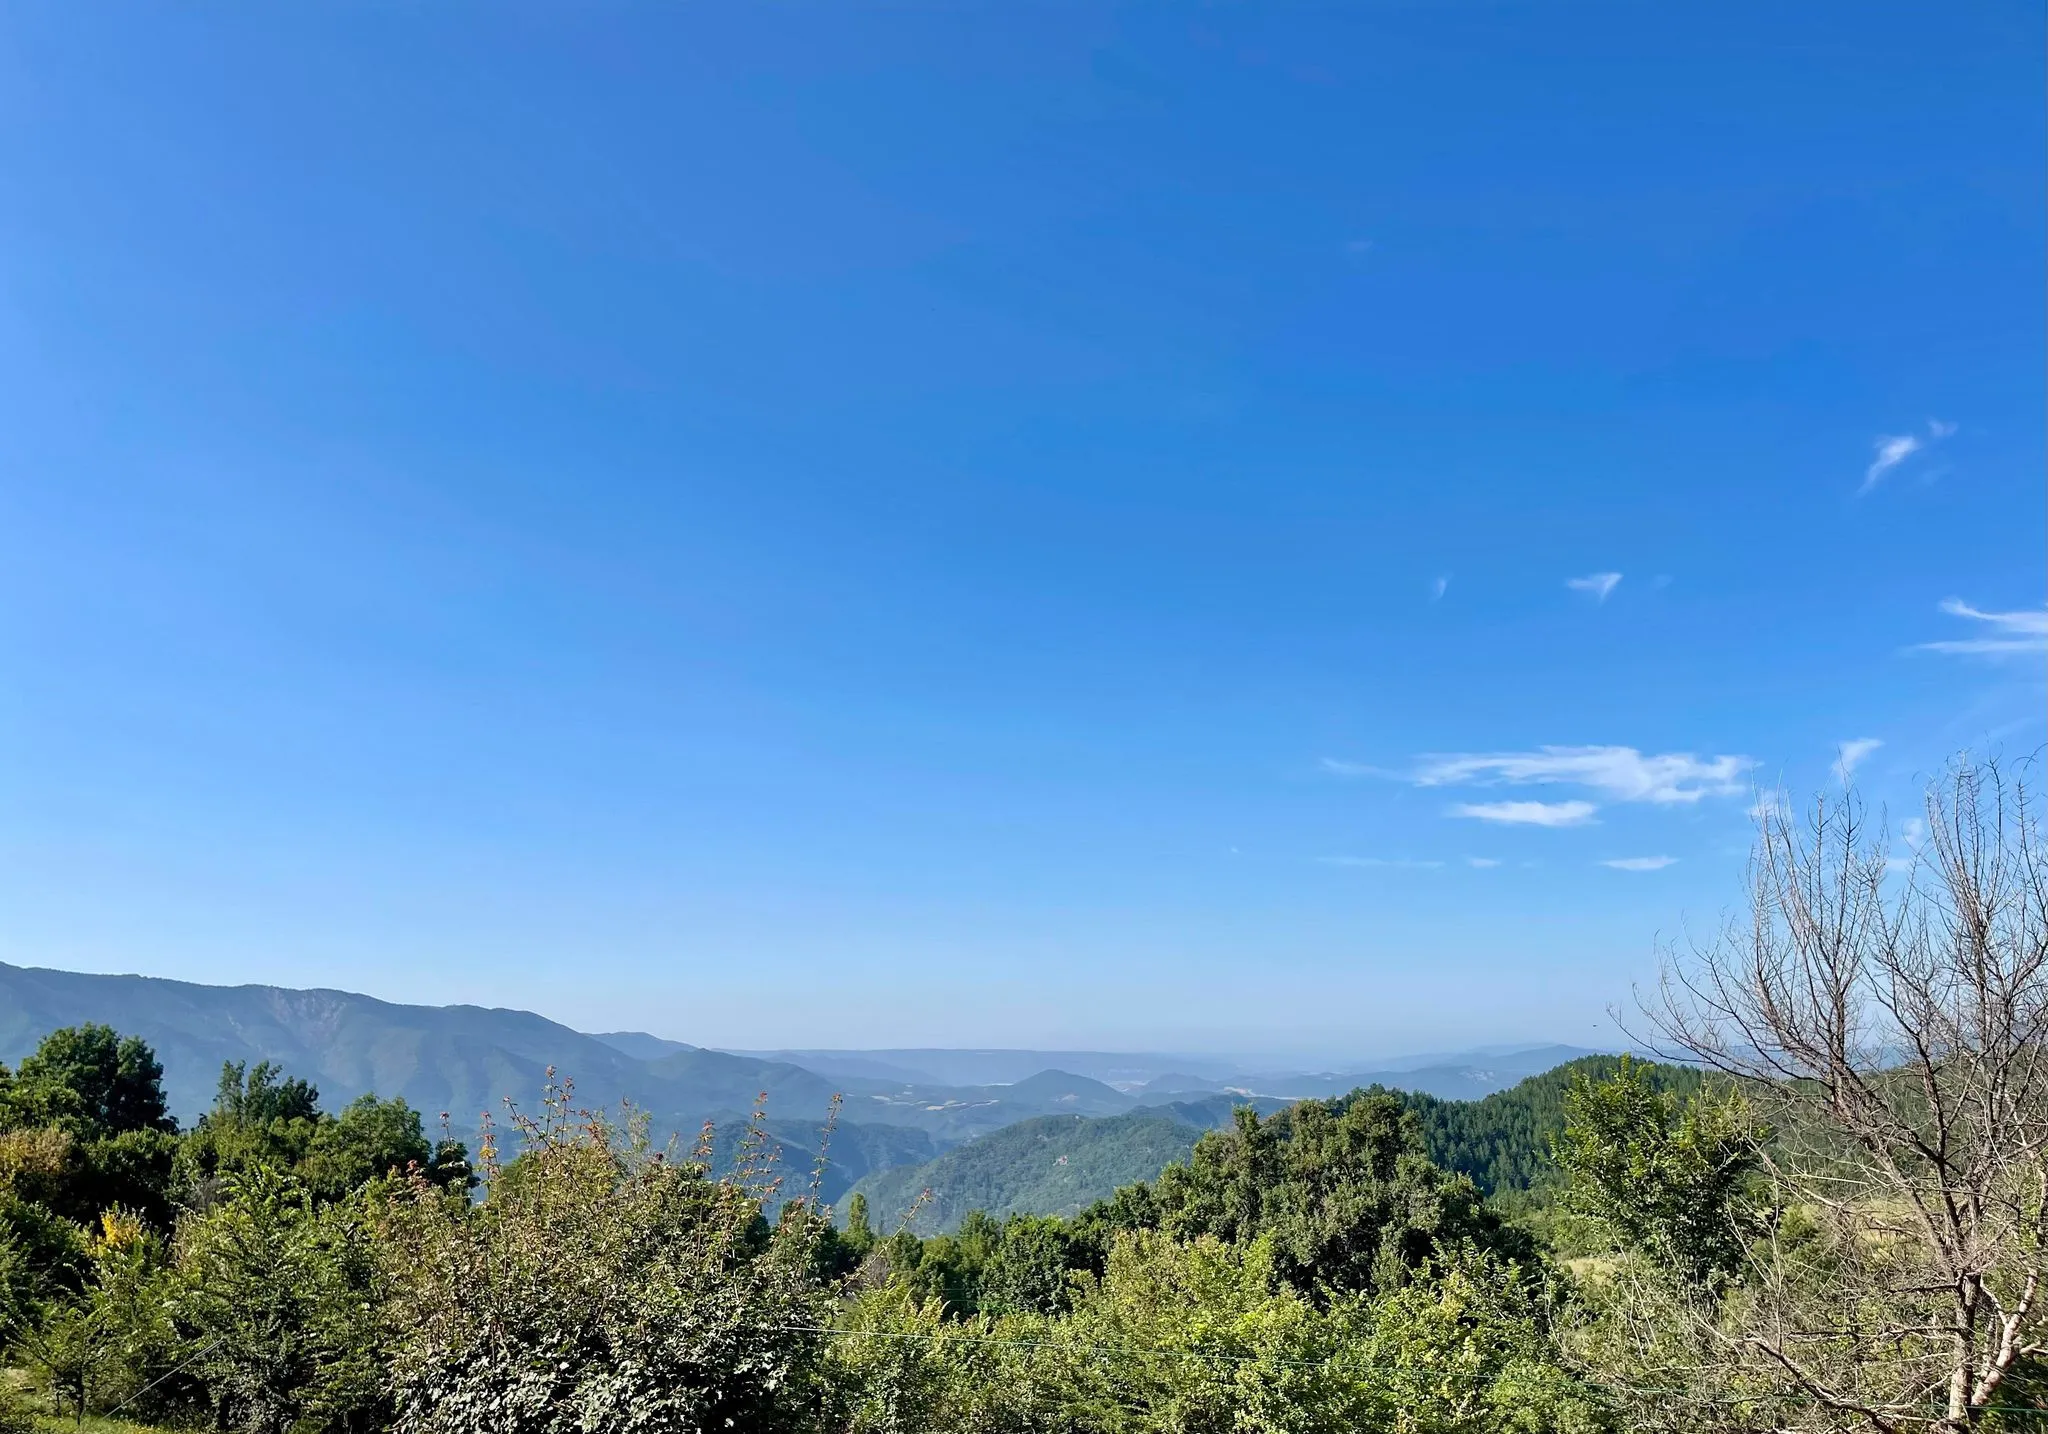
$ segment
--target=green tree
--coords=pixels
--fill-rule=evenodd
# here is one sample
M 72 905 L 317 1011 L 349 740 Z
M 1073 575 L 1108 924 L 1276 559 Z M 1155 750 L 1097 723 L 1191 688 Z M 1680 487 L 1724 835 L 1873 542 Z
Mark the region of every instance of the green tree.
M 185 1205 L 202 1210 L 216 1197 L 218 1180 L 227 1175 L 265 1169 L 277 1172 L 295 1172 L 310 1151 L 324 1119 L 318 1107 L 318 1090 L 302 1079 L 286 1077 L 276 1064 L 264 1060 L 252 1068 L 243 1062 L 224 1062 L 214 1104 L 179 1146 L 172 1180 Z
M 278 1434 L 309 1419 L 316 1429 L 339 1431 L 371 1427 L 382 1383 L 382 1337 L 367 1223 L 357 1205 L 319 1206 L 299 1180 L 262 1166 L 223 1177 L 213 1205 L 179 1223 L 171 1303 L 218 1428 L 237 1427 L 251 1434 Z
M 277 1122 L 314 1121 L 319 1117 L 319 1090 L 304 1079 L 286 1076 L 280 1066 L 266 1060 L 250 1068 L 246 1062 L 224 1062 L 210 1119 L 258 1129 Z
M 981 1277 L 980 1308 L 993 1314 L 1022 1313 L 1057 1315 L 1069 1309 L 1071 1287 L 1070 1274 L 1085 1265 L 1086 1250 L 1079 1246 L 1068 1222 L 1048 1217 L 1018 1215 L 1006 1220 Z
M 1339 1362 L 1356 1363 L 1376 1386 L 1386 1407 L 1400 1411 L 1397 1426 L 1404 1434 L 1591 1434 L 1612 1427 L 1612 1411 L 1599 1389 L 1569 1370 L 1553 1335 L 1549 1292 L 1516 1266 L 1466 1248 L 1447 1251 L 1423 1277 L 1360 1310 L 1365 1337 L 1347 1347 Z
M 1446 1174 L 1423 1156 L 1416 1117 L 1385 1092 L 1362 1092 L 1336 1101 L 1305 1101 L 1263 1120 L 1249 1108 L 1239 1108 L 1233 1129 L 1205 1134 L 1187 1164 L 1167 1168 L 1153 1190 L 1162 1230 L 1182 1239 L 1205 1235 L 1240 1244 L 1268 1235 L 1281 1276 L 1303 1292 L 1371 1292 L 1397 1288 L 1441 1249 L 1469 1242 L 1510 1257 L 1528 1255 L 1528 1240 L 1489 1211 L 1469 1177 Z
M 177 1123 L 169 1116 L 162 1088 L 162 1067 L 150 1047 L 138 1037 L 124 1037 L 106 1025 L 86 1024 L 51 1031 L 0 1088 L 0 1128 L 56 1126 L 83 1140 L 114 1136 L 129 1131 L 174 1131 Z
M 337 1117 L 317 1123 L 300 1166 L 302 1176 L 316 1195 L 335 1200 L 372 1180 L 417 1168 L 423 1174 L 435 1168 L 435 1153 L 423 1133 L 421 1117 L 402 1098 L 382 1102 L 373 1094 L 364 1094 L 343 1109 Z
M 859 1293 L 849 1302 L 827 1347 L 823 1369 L 824 1412 L 830 1428 L 852 1434 L 1054 1434 L 1073 1427 L 1058 1420 L 1039 1398 L 1042 1383 L 988 1318 L 953 1319 L 939 1299 L 920 1300 L 905 1281 L 893 1280 Z
M 1684 1102 L 1654 1081 L 1651 1069 L 1625 1056 L 1608 1080 L 1578 1075 L 1565 1099 L 1566 1127 L 1553 1144 L 1554 1157 L 1569 1178 L 1568 1199 L 1573 1208 L 1600 1221 L 1626 1247 L 1638 1249 L 1691 1285 L 1706 1288 L 1739 1269 L 1756 1222 L 1748 1194 L 1768 1132 L 1756 1126 L 1738 1092 L 1703 1092 Z
M 1094 1434 L 1342 1434 L 1393 1427 L 1389 1412 L 1368 1370 L 1346 1368 L 1338 1361 L 1356 1337 L 1356 1303 L 1345 1299 L 1321 1309 L 1284 1279 L 1271 1235 L 1235 1245 L 1205 1235 L 1184 1243 L 1141 1230 L 1115 1237 L 1100 1281 L 1088 1280 L 1067 1318 L 1013 1317 L 999 1323 L 996 1333 L 1019 1343 L 1003 1379 L 1027 1427 L 1069 1429 Z

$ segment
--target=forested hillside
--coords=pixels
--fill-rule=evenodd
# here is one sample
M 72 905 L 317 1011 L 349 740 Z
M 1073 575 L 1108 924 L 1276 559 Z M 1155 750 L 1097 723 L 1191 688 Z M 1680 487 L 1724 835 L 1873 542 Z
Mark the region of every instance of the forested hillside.
M 979 1210 L 998 1216 L 1019 1213 L 1071 1216 L 1125 1184 L 1154 1178 L 1165 1166 L 1187 1157 L 1202 1129 L 1166 1114 L 1127 1114 L 1093 1119 L 1076 1116 L 1049 1116 L 1017 1123 L 948 1152 L 929 1163 L 888 1169 L 866 1176 L 855 1185 L 880 1230 L 892 1231 L 902 1225 L 926 1235 L 955 1229 L 970 1211 Z
M 1121 1185 L 1154 1179 L 1169 1165 L 1185 1159 L 1202 1130 L 1229 1126 L 1238 1106 L 1269 1115 L 1291 1104 L 1278 1099 L 1208 1096 L 1145 1107 L 1143 1113 L 1091 1120 L 1050 1118 L 1003 1128 L 947 1152 L 927 1164 L 870 1173 L 855 1186 L 883 1230 L 916 1208 L 910 1227 L 923 1235 L 955 1230 L 970 1211 L 1066 1215 L 1111 1196 Z M 1386 1092 L 1414 1114 L 1422 1147 L 1441 1168 L 1470 1176 L 1482 1193 L 1527 1189 L 1557 1178 L 1550 1142 L 1565 1129 L 1565 1099 L 1579 1078 L 1604 1079 L 1618 1067 L 1618 1057 L 1588 1056 L 1523 1080 L 1508 1090 L 1470 1101 L 1445 1100 L 1423 1093 L 1375 1088 L 1322 1102 L 1335 1110 L 1366 1094 Z M 1700 1089 L 1699 1074 L 1677 1066 L 1636 1063 L 1642 1078 L 1656 1091 L 1688 1096 Z
M 1550 1144 L 1565 1128 L 1567 1098 L 1576 1081 L 1607 1079 L 1619 1066 L 1618 1056 L 1586 1056 L 1523 1080 L 1510 1089 L 1470 1101 L 1445 1100 L 1417 1092 L 1401 1092 L 1402 1102 L 1417 1115 L 1424 1145 L 1432 1161 L 1449 1170 L 1469 1175 L 1483 1192 L 1529 1188 L 1558 1177 Z M 1668 1064 L 1636 1063 L 1652 1089 L 1688 1098 L 1699 1090 L 1702 1078 L 1696 1071 Z

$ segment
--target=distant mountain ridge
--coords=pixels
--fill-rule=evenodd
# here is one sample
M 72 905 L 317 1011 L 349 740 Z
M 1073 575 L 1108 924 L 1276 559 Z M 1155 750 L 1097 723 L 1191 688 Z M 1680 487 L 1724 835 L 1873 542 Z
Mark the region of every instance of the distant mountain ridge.
M 929 1163 L 964 1142 L 1046 1115 L 1163 1120 L 1193 1129 L 1227 1120 L 1232 1106 L 1250 1099 L 1261 1107 L 1379 1082 L 1455 1100 L 1511 1084 L 1518 1066 L 1579 1052 L 1564 1046 L 1481 1053 L 1486 1062 L 1414 1070 L 1249 1076 L 1224 1059 L 1108 1052 L 898 1050 L 740 1053 L 701 1047 L 644 1032 L 581 1033 L 528 1011 L 475 1005 L 417 1007 L 338 990 L 252 985 L 221 987 L 151 977 L 78 973 L 0 964 L 0 1062 L 16 1064 L 50 1029 L 92 1021 L 144 1038 L 159 1054 L 172 1111 L 188 1123 L 210 1104 L 222 1063 L 272 1061 L 317 1085 L 329 1109 L 367 1092 L 403 1097 L 434 1125 L 444 1111 L 458 1136 L 468 1138 L 486 1112 L 502 1123 L 508 1099 L 524 1110 L 537 1110 L 550 1077 L 572 1080 L 578 1106 L 616 1109 L 626 1101 L 647 1114 L 656 1140 L 675 1135 L 687 1147 L 708 1120 L 727 1143 L 762 1100 L 772 1145 L 784 1154 L 785 1183 L 806 1181 L 818 1157 L 821 1129 L 836 1096 L 843 1099 L 822 1190 L 832 1200 L 856 1180 L 896 1166 Z M 778 1056 L 815 1057 L 827 1070 Z
M 1561 1044 L 1526 1044 L 1476 1048 L 1465 1052 L 1428 1053 L 1310 1071 L 1277 1067 L 1258 1069 L 1231 1058 L 1152 1053 L 1008 1049 L 952 1050 L 902 1048 L 870 1050 L 820 1049 L 744 1050 L 734 1054 L 789 1062 L 834 1078 L 893 1080 L 913 1084 L 962 1087 L 1012 1085 L 1030 1080 L 1050 1069 L 1105 1084 L 1145 1105 L 1180 1094 L 1241 1093 L 1291 1098 L 1326 1097 L 1377 1083 L 1452 1099 L 1474 1099 L 1571 1060 L 1604 1052 Z M 659 1038 L 624 1033 L 599 1039 L 618 1041 L 625 1050 Z
M 257 985 L 217 987 L 151 977 L 83 974 L 0 964 L 0 1061 L 17 1062 L 49 1029 L 96 1021 L 148 1040 L 164 1065 L 166 1091 L 173 1111 L 188 1122 L 210 1104 L 222 1062 L 271 1060 L 318 1085 L 331 1105 L 369 1091 L 402 1096 L 431 1120 L 443 1111 L 462 1129 L 472 1128 L 484 1111 L 501 1118 L 507 1096 L 529 1109 L 536 1107 L 551 1068 L 574 1082 L 578 1102 L 599 1109 L 630 1099 L 661 1121 L 691 1132 L 707 1117 L 748 1110 L 764 1091 L 779 1116 L 821 1119 L 841 1085 L 795 1066 L 686 1047 L 651 1064 L 531 1012 L 468 1005 L 440 1007 L 401 1005 L 354 993 Z

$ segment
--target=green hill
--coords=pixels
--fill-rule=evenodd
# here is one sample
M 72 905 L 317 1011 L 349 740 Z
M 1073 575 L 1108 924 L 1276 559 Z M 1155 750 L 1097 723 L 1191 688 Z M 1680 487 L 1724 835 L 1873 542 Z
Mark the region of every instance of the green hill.
M 1162 1168 L 1186 1157 L 1203 1130 L 1172 1115 L 1148 1112 L 1097 1118 L 1062 1114 L 1019 1122 L 948 1152 L 925 1164 L 888 1169 L 862 1178 L 852 1189 L 867 1198 L 871 1221 L 879 1231 L 894 1231 L 910 1215 L 909 1228 L 926 1235 L 953 1229 L 970 1210 L 979 1209 L 998 1215 L 1019 1212 L 1070 1216 L 1124 1184 L 1154 1178 Z M 920 1193 L 928 1188 L 932 1198 L 920 1205 Z
M 706 1118 L 746 1111 L 766 1091 L 773 1116 L 796 1120 L 821 1119 L 841 1085 L 792 1065 L 687 1048 L 651 1064 L 531 1012 L 474 1006 L 432 1007 L 394 1004 L 347 992 L 262 986 L 218 987 L 144 977 L 83 974 L 0 965 L 0 1062 L 15 1063 L 54 1027 L 100 1022 L 148 1041 L 164 1066 L 166 1095 L 175 1114 L 188 1121 L 210 1104 L 223 1061 L 272 1061 L 318 1086 L 327 1104 L 336 1107 L 365 1092 L 403 1097 L 432 1121 L 443 1111 L 458 1128 L 470 1130 L 486 1110 L 502 1119 L 507 1096 L 528 1110 L 537 1108 L 550 1068 L 574 1079 L 578 1104 L 605 1109 L 627 1099 L 651 1114 L 657 1137 L 674 1130 L 690 1140 Z
M 961 1145 L 924 1164 L 879 1170 L 856 1181 L 853 1191 L 866 1196 L 875 1227 L 890 1231 L 916 1206 L 910 1229 L 925 1235 L 953 1230 L 971 1209 L 1000 1216 L 1013 1213 L 1072 1215 L 1125 1184 L 1155 1179 L 1166 1166 L 1185 1159 L 1202 1132 L 1229 1124 L 1233 1107 L 1248 1104 L 1266 1115 L 1289 1104 L 1272 1098 L 1208 1097 L 1144 1107 L 1130 1114 L 1101 1118 L 1058 1116 L 1020 1122 Z M 1618 1056 L 1586 1056 L 1522 1080 L 1511 1088 L 1472 1100 L 1450 1100 L 1419 1092 L 1393 1091 L 1418 1118 L 1425 1149 L 1436 1165 L 1469 1175 L 1487 1193 L 1538 1187 L 1552 1174 L 1548 1141 L 1563 1128 L 1563 1099 L 1576 1075 L 1602 1079 L 1618 1065 Z M 1700 1075 L 1676 1066 L 1649 1065 L 1655 1084 L 1687 1095 L 1700 1087 Z M 918 1206 L 920 1193 L 929 1189 L 931 1198 Z
M 1597 1055 L 1574 1060 L 1523 1080 L 1512 1087 L 1475 1100 L 1447 1100 L 1416 1092 L 1398 1092 L 1419 1118 L 1428 1155 L 1440 1167 L 1468 1174 L 1484 1192 L 1530 1188 L 1546 1181 L 1553 1172 L 1548 1141 L 1564 1129 L 1563 1100 L 1575 1076 L 1604 1079 L 1618 1067 L 1620 1057 Z M 1649 1063 L 1645 1066 L 1655 1086 L 1687 1096 L 1699 1089 L 1702 1077 L 1695 1071 L 1667 1064 Z

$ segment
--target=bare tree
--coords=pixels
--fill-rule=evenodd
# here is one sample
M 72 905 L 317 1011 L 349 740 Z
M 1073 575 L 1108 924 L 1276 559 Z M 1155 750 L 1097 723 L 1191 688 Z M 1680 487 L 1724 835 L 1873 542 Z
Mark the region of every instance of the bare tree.
M 1706 1344 L 1721 1351 L 1730 1387 L 1781 1411 L 1764 1422 L 1807 1428 L 1971 1430 L 2020 1402 L 2029 1364 L 2048 1349 L 2042 1282 L 2048 1271 L 2048 875 L 2037 794 L 1993 762 L 1961 761 L 1929 788 L 1924 821 L 1904 824 L 1901 853 L 1853 794 L 1816 804 L 1806 819 L 1767 810 L 1751 866 L 1748 911 L 1712 944 L 1668 959 L 1658 995 L 1645 1005 L 1662 1038 L 1681 1055 L 1736 1080 L 1778 1131 L 1764 1157 L 1777 1214 L 1743 1285 L 1699 1315 Z

